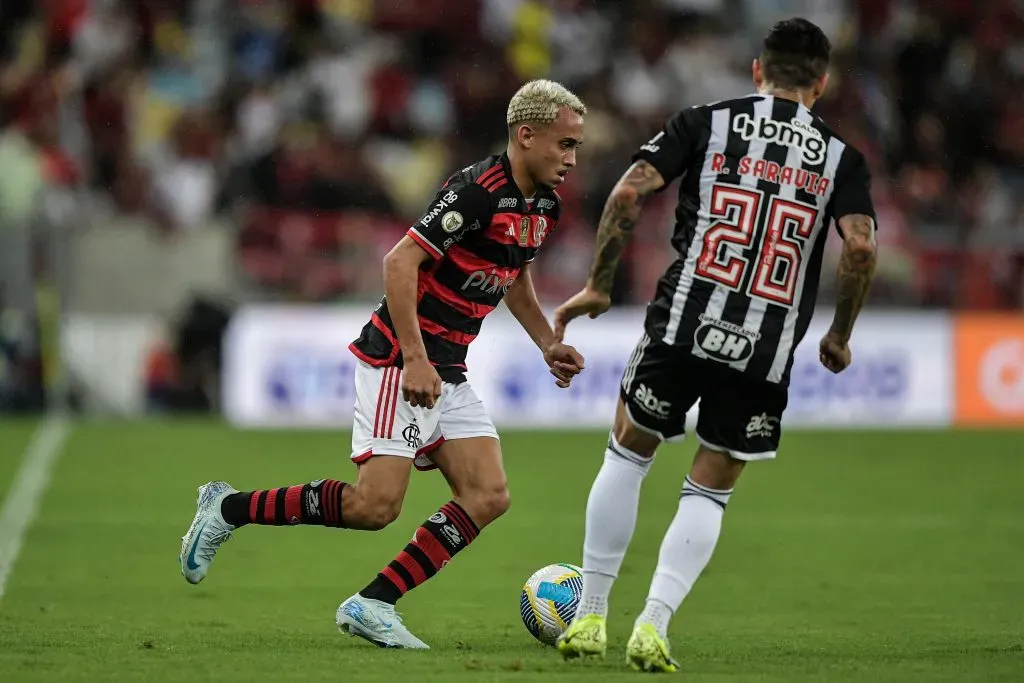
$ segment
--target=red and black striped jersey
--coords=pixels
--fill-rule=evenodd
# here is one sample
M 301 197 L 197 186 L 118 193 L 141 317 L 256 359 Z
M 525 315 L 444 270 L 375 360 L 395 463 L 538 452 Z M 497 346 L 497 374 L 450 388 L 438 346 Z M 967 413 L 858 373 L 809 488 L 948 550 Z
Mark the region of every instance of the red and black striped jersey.
M 553 190 L 540 190 L 528 201 L 514 182 L 507 154 L 495 155 L 453 174 L 437 193 L 427 211 L 406 233 L 433 257 L 422 265 L 418 276 L 417 315 L 428 358 L 445 382 L 463 382 L 468 346 L 478 334 L 484 317 L 498 305 L 526 263 L 530 263 L 557 225 L 561 202 Z M 403 365 L 399 345 L 386 300 L 382 299 L 350 349 L 361 360 L 375 366 Z

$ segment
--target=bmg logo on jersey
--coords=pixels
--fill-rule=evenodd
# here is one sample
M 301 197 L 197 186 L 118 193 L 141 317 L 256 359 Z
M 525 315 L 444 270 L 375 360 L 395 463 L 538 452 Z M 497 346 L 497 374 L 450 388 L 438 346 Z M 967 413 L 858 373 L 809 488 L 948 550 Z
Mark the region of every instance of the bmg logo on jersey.
M 633 396 L 634 400 L 644 412 L 662 419 L 666 419 L 670 417 L 671 402 L 659 400 L 652 390 L 641 382 Z
M 760 335 L 733 324 L 711 318 L 707 318 L 702 315 L 700 319 L 703 324 L 695 331 L 694 340 L 697 346 L 712 360 L 728 363 L 741 362 L 748 359 L 752 356 L 756 340 Z
M 747 141 L 754 139 L 800 149 L 803 160 L 807 163 L 816 165 L 822 163 L 825 158 L 826 143 L 820 132 L 811 126 L 796 119 L 789 121 L 778 121 L 765 117 L 754 118 L 743 112 L 733 119 L 733 131 Z
M 471 288 L 476 288 L 487 294 L 492 294 L 501 293 L 502 295 L 506 294 L 510 286 L 515 282 L 517 273 L 506 271 L 499 273 L 495 270 L 488 271 L 478 270 L 470 274 L 460 289 L 464 291 Z

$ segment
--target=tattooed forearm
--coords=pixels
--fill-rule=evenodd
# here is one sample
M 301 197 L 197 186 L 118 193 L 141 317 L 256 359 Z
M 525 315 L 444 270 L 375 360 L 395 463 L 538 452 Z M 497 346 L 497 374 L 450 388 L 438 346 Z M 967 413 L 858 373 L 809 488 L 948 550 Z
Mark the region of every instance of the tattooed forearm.
M 868 215 L 849 215 L 840 220 L 840 227 L 844 236 L 844 245 L 838 269 L 837 301 L 835 315 L 830 331 L 846 340 L 850 338 L 855 322 L 865 300 L 875 270 L 877 255 L 874 222 Z
M 596 242 L 595 256 L 590 276 L 590 288 L 606 293 L 610 293 L 619 259 L 639 214 L 640 203 L 636 200 L 630 201 L 621 195 L 612 193 L 607 203 L 599 225 Z
M 662 187 L 664 182 L 658 171 L 646 161 L 637 161 L 627 172 L 614 188 L 606 204 L 600 220 L 596 240 L 595 254 L 588 285 L 593 289 L 605 293 L 610 293 L 619 259 L 638 218 L 643 201 L 649 195 Z

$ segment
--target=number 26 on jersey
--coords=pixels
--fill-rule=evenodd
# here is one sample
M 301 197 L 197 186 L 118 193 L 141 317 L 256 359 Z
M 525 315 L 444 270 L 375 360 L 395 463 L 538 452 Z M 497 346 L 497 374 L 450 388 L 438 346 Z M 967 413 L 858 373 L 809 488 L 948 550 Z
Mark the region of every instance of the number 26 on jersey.
M 697 276 L 736 291 L 740 290 L 750 268 L 755 268 L 747 290 L 747 295 L 787 307 L 794 305 L 801 264 L 813 247 L 810 242 L 818 217 L 818 207 L 770 195 L 764 217 L 765 192 L 717 183 L 712 188 L 709 212 L 713 222 L 706 231 L 696 269 Z M 745 254 L 760 237 L 756 261 Z

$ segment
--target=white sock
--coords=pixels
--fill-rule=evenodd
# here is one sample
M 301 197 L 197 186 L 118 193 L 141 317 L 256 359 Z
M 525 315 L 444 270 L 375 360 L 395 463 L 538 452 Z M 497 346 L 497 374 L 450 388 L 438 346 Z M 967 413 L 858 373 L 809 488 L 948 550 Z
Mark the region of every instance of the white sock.
M 660 634 L 665 637 L 669 619 L 677 610 L 710 560 L 720 534 L 723 514 L 733 490 L 715 490 L 696 484 L 687 476 L 676 514 L 664 538 L 660 549 L 658 563 L 648 596 L 647 607 L 636 622 L 653 623 Z M 664 609 L 657 605 L 652 608 L 652 603 L 659 603 Z
M 670 620 L 673 614 L 673 610 L 667 605 L 659 600 L 648 598 L 643 611 L 635 622 L 638 623 L 649 623 L 655 626 L 658 632 L 662 637 L 666 636 L 667 628 Z
M 621 446 L 611 436 L 605 454 L 604 462 L 592 486 L 587 504 L 583 564 L 583 591 L 576 617 L 591 614 L 608 615 L 608 597 L 625 555 L 635 529 L 641 486 L 653 459 L 643 457 Z

